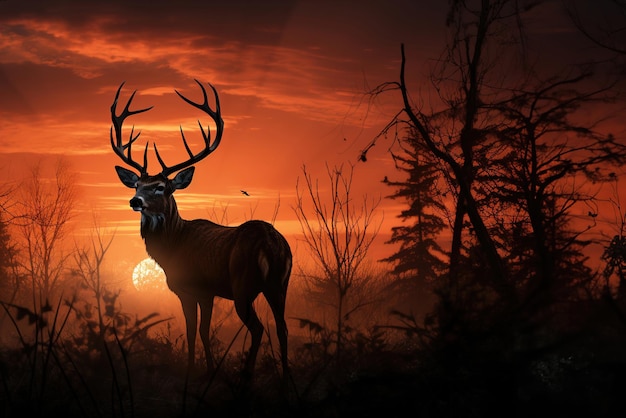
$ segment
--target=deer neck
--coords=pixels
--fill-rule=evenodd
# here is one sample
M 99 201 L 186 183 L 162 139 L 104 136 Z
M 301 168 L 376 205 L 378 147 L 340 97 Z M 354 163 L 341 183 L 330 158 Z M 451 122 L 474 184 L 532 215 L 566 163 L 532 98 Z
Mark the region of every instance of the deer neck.
M 141 235 L 148 245 L 148 241 L 155 240 L 159 241 L 172 239 L 181 228 L 185 221 L 180 217 L 174 197 L 170 195 L 168 204 L 164 212 L 142 212 L 141 219 Z

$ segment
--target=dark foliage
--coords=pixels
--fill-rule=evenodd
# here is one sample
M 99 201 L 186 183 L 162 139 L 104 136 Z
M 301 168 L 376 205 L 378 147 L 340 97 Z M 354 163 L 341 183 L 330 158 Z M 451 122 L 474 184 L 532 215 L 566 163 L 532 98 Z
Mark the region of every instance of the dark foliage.
M 563 306 L 545 326 L 545 340 L 540 349 L 506 350 L 508 334 L 499 329 L 457 330 L 453 333 L 427 336 L 428 331 L 406 317 L 400 326 L 366 330 L 348 329 L 345 334 L 343 355 L 340 362 L 334 356 L 327 330 L 323 325 L 302 319 L 299 325 L 309 332 L 309 339 L 300 341 L 292 347 L 290 386 L 286 391 L 281 386 L 279 360 L 267 342 L 258 363 L 256 380 L 247 388 L 240 386 L 239 369 L 242 363 L 238 354 L 227 353 L 216 375 L 185 376 L 185 351 L 164 336 L 151 336 L 147 331 L 158 322 L 155 315 L 134 319 L 114 306 L 116 297 L 109 295 L 103 329 L 87 307 L 77 301 L 70 302 L 70 312 L 77 313 L 74 338 L 64 337 L 68 326 L 61 304 L 37 313 L 26 307 L 4 306 L 20 333 L 20 344 L 13 348 L 3 347 L 0 356 L 1 381 L 0 403 L 4 417 L 61 415 L 67 417 L 192 417 L 209 415 L 215 417 L 263 417 L 410 416 L 433 417 L 452 416 L 475 417 L 498 416 L 566 416 L 583 412 L 598 417 L 609 416 L 622 408 L 621 394 L 626 388 L 622 377 L 626 370 L 624 325 L 615 314 L 614 308 L 605 299 Z M 521 336 L 516 344 L 524 345 Z

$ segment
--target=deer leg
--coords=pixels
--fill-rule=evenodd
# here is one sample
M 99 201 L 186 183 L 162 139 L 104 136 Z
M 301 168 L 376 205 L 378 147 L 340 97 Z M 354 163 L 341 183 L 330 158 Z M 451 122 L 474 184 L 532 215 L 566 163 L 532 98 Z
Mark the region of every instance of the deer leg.
M 195 361 L 195 345 L 197 326 L 197 304 L 195 300 L 188 298 L 179 296 L 181 302 L 186 324 L 186 332 L 188 347 L 188 371 L 191 372 L 194 367 Z
M 256 360 L 262 337 L 264 328 L 255 311 L 252 302 L 248 300 L 235 300 L 235 307 L 238 315 L 251 333 L 251 342 L 250 349 L 248 354 L 243 372 L 244 378 L 249 379 L 253 376 Z
M 282 291 L 275 292 L 273 291 L 268 291 L 263 293 L 272 311 L 275 320 L 277 335 L 279 342 L 281 354 L 281 360 L 283 372 L 283 379 L 287 379 L 289 371 L 288 360 L 288 331 L 285 319 L 284 320 L 285 302 L 285 298 Z
M 200 313 L 201 317 L 199 331 L 202 342 L 204 347 L 206 362 L 207 370 L 209 373 L 213 371 L 214 366 L 210 348 L 210 324 L 211 322 L 214 298 L 210 298 L 200 302 Z

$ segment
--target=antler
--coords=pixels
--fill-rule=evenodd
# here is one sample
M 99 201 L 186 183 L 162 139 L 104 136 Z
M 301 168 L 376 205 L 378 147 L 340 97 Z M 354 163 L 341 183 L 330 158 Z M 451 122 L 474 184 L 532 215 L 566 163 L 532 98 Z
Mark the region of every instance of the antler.
M 120 115 L 116 115 L 116 110 L 117 104 L 121 90 L 125 82 L 123 82 L 118 89 L 113 103 L 111 109 L 112 121 L 113 125 L 110 130 L 111 145 L 115 154 L 119 156 L 125 163 L 137 169 L 141 175 L 147 173 L 147 155 L 148 143 L 144 151 L 144 163 L 142 165 L 132 159 L 131 150 L 131 145 L 139 138 L 141 131 L 134 135 L 134 125 L 132 128 L 129 137 L 129 141 L 126 145 L 122 143 L 122 125 L 125 119 L 129 116 L 150 110 L 152 107 L 142 109 L 133 111 L 129 110 L 132 101 L 137 91 L 134 91 Z M 113 132 L 114 128 L 116 140 L 114 143 Z
M 205 144 L 205 148 L 199 153 L 194 155 L 188 145 L 181 125 L 180 130 L 185 148 L 190 158 L 185 161 L 170 167 L 166 166 L 159 153 L 155 143 L 154 147 L 157 158 L 163 169 L 162 174 L 166 177 L 175 172 L 192 165 L 202 160 L 216 149 L 220 143 L 224 128 L 224 122 L 221 116 L 221 111 L 218 93 L 213 85 L 209 83 L 209 85 L 213 91 L 215 98 L 216 105 L 214 110 L 209 107 L 207 93 L 205 87 L 196 78 L 195 80 L 202 90 L 203 96 L 203 103 L 196 103 L 186 98 L 179 92 L 175 90 L 178 95 L 186 102 L 191 105 L 208 114 L 214 121 L 216 125 L 216 134 L 213 142 L 211 145 L 211 136 L 210 127 L 207 126 L 206 133 L 199 119 L 198 122 Z

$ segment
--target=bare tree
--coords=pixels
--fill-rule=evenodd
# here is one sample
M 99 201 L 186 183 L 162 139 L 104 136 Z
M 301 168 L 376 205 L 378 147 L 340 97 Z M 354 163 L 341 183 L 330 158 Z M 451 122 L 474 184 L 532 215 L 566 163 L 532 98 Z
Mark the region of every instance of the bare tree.
M 71 275 L 79 280 L 75 284 L 76 292 L 69 305 L 79 321 L 80 325 L 77 335 L 73 337 L 75 342 L 80 346 L 94 349 L 91 355 L 97 353 L 101 356 L 100 361 L 105 361 L 105 355 L 110 358 L 113 352 L 108 345 L 118 339 L 122 347 L 129 349 L 137 338 L 138 330 L 147 329 L 161 322 L 161 319 L 151 324 L 147 320 L 157 317 L 158 313 L 153 313 L 140 320 L 132 321 L 132 316 L 122 311 L 119 302 L 120 290 L 112 290 L 103 280 L 101 268 L 106 255 L 114 239 L 114 235 L 109 235 L 94 217 L 93 228 L 87 242 L 82 244 L 76 243 L 73 258 L 74 265 Z M 110 360 L 110 366 L 115 369 L 118 365 Z M 87 291 L 83 296 L 82 291 Z
M 374 223 L 374 216 L 380 200 L 368 200 L 368 196 L 364 196 L 361 206 L 356 206 L 351 189 L 353 177 L 353 166 L 345 173 L 343 166 L 332 168 L 326 165 L 330 188 L 326 194 L 317 181 L 313 180 L 307 169 L 303 167 L 305 190 L 301 189 L 298 178 L 297 191 L 297 202 L 294 209 L 300 223 L 305 242 L 322 274 L 318 277 L 309 276 L 313 286 L 334 310 L 335 315 L 337 358 L 341 355 L 345 322 L 349 316 L 369 302 L 364 300 L 354 300 L 356 289 L 368 251 L 378 232 L 382 221 L 378 225 Z
M 24 259 L 21 264 L 25 274 L 32 282 L 33 299 L 39 297 L 39 302 L 45 301 L 58 288 L 70 256 L 63 248 L 64 241 L 71 229 L 70 221 L 73 219 L 78 190 L 76 185 L 74 173 L 62 158 L 56 162 L 53 179 L 49 179 L 44 176 L 41 162 L 32 167 L 30 176 L 26 183 L 20 190 L 19 206 L 16 210 L 19 216 L 17 227 L 23 241 L 23 253 Z
M 0 299 L 5 302 L 13 302 L 16 295 L 21 286 L 20 275 L 18 269 L 19 265 L 17 260 L 18 254 L 17 247 L 10 234 L 9 229 L 10 223 L 6 221 L 0 212 L 0 290 L 1 294 Z
M 18 260 L 18 248 L 12 235 L 11 226 L 14 218 L 10 208 L 14 205 L 11 201 L 11 197 L 14 192 L 13 186 L 5 183 L 0 191 L 0 301 L 12 303 L 20 289 L 22 284 L 21 275 L 18 269 L 19 265 Z
M 580 70 L 577 74 L 541 76 L 539 70 L 527 67 L 507 68 L 507 64 L 526 59 L 517 47 L 524 44 L 523 15 L 539 3 L 526 4 L 509 0 L 483 0 L 475 4 L 459 1 L 452 1 L 447 23 L 451 34 L 447 47 L 432 73 L 433 86 L 439 94 L 440 102 L 429 112 L 411 97 L 405 78 L 406 57 L 401 47 L 400 81 L 380 84 L 371 94 L 377 95 L 392 90 L 399 90 L 402 100 L 402 109 L 384 130 L 401 124 L 414 130 L 426 149 L 443 167 L 441 175 L 451 182 L 454 195 L 455 215 L 453 221 L 450 253 L 449 280 L 452 286 L 456 286 L 459 274 L 468 263 L 480 272 L 481 286 L 486 286 L 507 305 L 518 305 L 519 292 L 511 276 L 511 263 L 503 259 L 515 222 L 505 220 L 515 218 L 511 211 L 520 209 L 520 196 L 533 191 L 528 188 L 533 186 L 538 194 L 521 206 L 525 218 L 531 218 L 537 254 L 546 250 L 546 220 L 555 220 L 550 211 L 558 210 L 560 226 L 566 225 L 572 201 L 581 201 L 583 195 L 579 190 L 566 195 L 567 183 L 577 176 L 585 176 L 593 181 L 599 181 L 596 169 L 600 164 L 621 162 L 624 148 L 613 138 L 596 130 L 598 120 L 584 124 L 571 122 L 586 105 L 593 105 L 610 98 L 610 82 L 595 89 L 588 87 L 594 73 Z M 525 177 L 516 169 L 519 163 L 523 170 L 546 170 L 541 180 L 543 184 L 528 182 L 521 184 Z M 500 189 L 515 183 L 517 200 L 514 209 L 509 206 L 503 211 L 503 205 L 512 203 L 510 195 L 505 197 Z M 558 202 L 545 195 L 546 187 L 558 194 L 564 201 Z M 540 265 L 549 276 L 551 260 Z M 502 236 L 499 232 L 506 223 L 510 223 Z M 512 137 L 524 134 L 524 142 Z M 494 197 L 500 200 L 501 205 L 494 205 Z M 588 202 L 594 195 L 585 196 Z
M 599 21 L 591 22 L 584 12 L 580 10 L 575 0 L 565 0 L 566 10 L 577 29 L 594 44 L 606 50 L 614 53 L 618 55 L 626 55 L 626 44 L 625 40 L 626 24 L 626 3 L 622 0 L 602 0 L 594 2 L 593 6 L 594 10 L 603 10 L 605 13 Z M 603 3 L 600 8 L 598 3 Z
M 581 250 L 591 242 L 582 235 L 596 225 L 598 185 L 614 181 L 616 170 L 626 162 L 626 145 L 613 135 L 597 131 L 597 121 L 585 121 L 578 112 L 587 106 L 608 101 L 613 95 L 613 83 L 596 88 L 585 88 L 584 84 L 594 75 L 589 72 L 585 72 L 572 76 L 554 78 L 544 82 L 535 82 L 532 86 L 516 89 L 506 101 L 495 105 L 503 119 L 498 138 L 506 151 L 498 155 L 491 155 L 492 171 L 479 176 L 484 188 L 491 191 L 489 197 L 498 201 L 494 206 L 499 213 L 516 213 L 514 222 L 500 225 L 498 240 L 510 263 L 514 259 L 531 268 L 532 274 L 524 273 L 515 281 L 519 286 L 524 285 L 526 289 L 524 303 L 534 299 L 552 300 L 566 296 L 581 285 L 580 279 L 591 279 L 591 275 L 580 271 L 575 275 L 572 267 L 582 264 L 584 257 Z M 577 207 L 588 216 L 580 227 L 572 224 L 572 209 Z M 518 245 L 506 245 L 507 237 L 518 237 L 513 241 Z M 511 258 L 511 250 L 518 251 Z
M 454 208 L 451 230 L 449 269 L 437 290 L 438 302 L 432 316 L 424 324 L 451 355 L 444 357 L 444 366 L 454 368 L 458 358 L 465 364 L 487 356 L 507 362 L 512 358 L 525 360 L 511 365 L 512 370 L 531 367 L 525 359 L 547 352 L 565 340 L 566 332 L 576 333 L 582 321 L 575 323 L 558 308 L 573 305 L 593 276 L 583 251 L 590 243 L 587 225 L 593 226 L 597 211 L 585 218 L 588 224 L 576 229 L 574 208 L 592 208 L 601 183 L 611 179 L 610 164 L 623 165 L 626 152 L 623 142 L 604 131 L 602 123 L 610 114 L 599 116 L 586 109 L 596 110 L 614 96 L 609 78 L 596 77 L 591 66 L 585 68 L 569 67 L 555 74 L 549 69 L 521 65 L 513 68 L 512 63 L 525 62 L 523 27 L 524 13 L 538 4 L 506 0 L 482 0 L 476 2 L 452 1 L 449 15 L 450 42 L 432 72 L 431 80 L 438 95 L 429 108 L 423 103 L 425 96 L 412 96 L 407 84 L 405 51 L 402 45 L 399 81 L 381 84 L 371 92 L 374 96 L 391 91 L 398 92 L 402 103 L 398 113 L 383 129 L 383 133 L 406 128 L 416 133 L 415 137 L 441 166 L 440 176 L 451 183 L 450 203 Z
M 113 234 L 109 238 L 105 238 L 106 233 L 94 218 L 94 226 L 88 243 L 82 246 L 77 243 L 73 254 L 74 266 L 73 274 L 79 277 L 81 281 L 81 286 L 94 293 L 95 298 L 99 303 L 102 296 L 104 283 L 102 281 L 101 268 L 104 258 L 110 247 L 114 238 Z
M 517 3 L 509 0 L 483 1 L 475 8 L 465 2 L 457 1 L 451 3 L 447 24 L 450 29 L 450 39 L 447 47 L 432 74 L 432 81 L 442 103 L 433 105 L 434 111 L 428 112 L 411 98 L 405 78 L 406 59 L 403 44 L 401 49 L 400 81 L 383 83 L 370 92 L 377 95 L 393 90 L 400 90 L 403 107 L 384 130 L 388 130 L 397 125 L 408 126 L 432 157 L 440 162 L 443 176 L 447 177 L 451 183 L 455 200 L 450 253 L 449 277 L 451 282 L 456 282 L 463 259 L 464 240 L 474 239 L 480 248 L 483 266 L 482 275 L 490 278 L 490 286 L 499 293 L 513 298 L 512 289 L 505 279 L 506 270 L 480 207 L 475 181 L 478 170 L 477 157 L 492 144 L 488 140 L 494 129 L 490 114 L 483 105 L 501 94 L 501 80 L 495 81 L 495 69 L 505 72 L 495 61 L 502 58 L 492 46 L 511 32 L 506 30 L 517 9 Z M 493 81 L 489 84 L 485 83 L 489 76 Z

